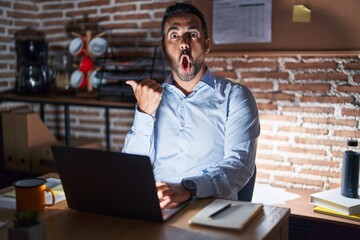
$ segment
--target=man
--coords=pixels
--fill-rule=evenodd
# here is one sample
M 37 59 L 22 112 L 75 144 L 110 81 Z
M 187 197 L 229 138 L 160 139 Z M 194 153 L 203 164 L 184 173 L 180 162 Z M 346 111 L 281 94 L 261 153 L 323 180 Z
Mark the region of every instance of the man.
M 210 40 L 208 36 L 206 23 L 202 13 L 198 9 L 191 5 L 183 3 L 178 3 L 167 8 L 162 23 L 162 47 L 173 73 L 161 84 L 149 79 L 138 82 L 130 80 L 126 83 L 132 86 L 137 102 L 133 126 L 126 137 L 123 152 L 146 155 L 150 156 L 153 165 L 161 208 L 173 207 L 193 197 L 206 197 L 211 196 L 232 199 L 237 199 L 237 193 L 248 181 L 254 173 L 257 138 L 260 133 L 260 127 L 256 103 L 250 91 L 246 87 L 235 84 L 225 79 L 214 77 L 207 68 L 204 61 L 210 47 Z

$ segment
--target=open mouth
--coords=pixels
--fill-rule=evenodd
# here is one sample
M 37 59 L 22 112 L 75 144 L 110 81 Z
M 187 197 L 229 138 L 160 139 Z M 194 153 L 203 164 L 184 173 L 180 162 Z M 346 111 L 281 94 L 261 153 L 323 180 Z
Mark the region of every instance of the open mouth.
M 183 55 L 181 58 L 181 64 L 183 71 L 188 72 L 190 69 L 190 65 L 189 56 L 187 55 Z

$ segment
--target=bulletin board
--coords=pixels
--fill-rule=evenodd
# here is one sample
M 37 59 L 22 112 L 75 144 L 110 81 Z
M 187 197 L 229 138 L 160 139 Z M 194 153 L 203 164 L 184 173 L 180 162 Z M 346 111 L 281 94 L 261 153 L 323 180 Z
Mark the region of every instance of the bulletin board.
M 274 51 L 352 51 L 356 51 L 360 50 L 360 0 L 305 0 L 301 1 L 297 0 L 272 0 L 272 38 L 270 43 L 250 43 L 228 44 L 211 44 L 211 51 Z M 209 37 L 212 38 L 212 13 L 213 11 L 212 0 L 192 0 L 192 3 L 202 11 L 207 21 L 209 32 Z M 295 4 L 302 4 L 311 9 L 311 19 L 310 23 L 292 22 L 293 8 Z

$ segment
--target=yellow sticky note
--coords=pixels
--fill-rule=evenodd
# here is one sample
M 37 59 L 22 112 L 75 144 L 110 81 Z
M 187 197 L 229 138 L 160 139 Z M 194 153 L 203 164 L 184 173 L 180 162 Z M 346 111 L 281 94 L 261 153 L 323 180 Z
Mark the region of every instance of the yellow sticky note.
M 294 22 L 298 22 L 309 23 L 311 19 L 311 9 L 308 8 L 302 4 L 298 5 L 294 5 L 293 9 L 293 13 L 292 20 Z

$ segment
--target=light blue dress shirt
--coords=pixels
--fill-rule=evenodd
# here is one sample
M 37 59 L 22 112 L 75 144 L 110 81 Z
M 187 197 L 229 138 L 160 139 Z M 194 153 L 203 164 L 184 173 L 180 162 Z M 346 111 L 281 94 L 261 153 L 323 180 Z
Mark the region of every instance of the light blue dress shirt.
M 156 112 L 153 116 L 141 112 L 136 109 L 133 126 L 126 136 L 123 152 L 150 156 L 152 163 L 156 180 L 171 183 L 178 183 L 185 179 L 193 180 L 197 185 L 197 197 L 206 197 L 211 196 L 232 199 L 237 199 L 237 193 L 248 181 L 254 172 L 257 140 L 260 133 L 260 128 L 258 112 L 254 97 L 248 88 L 225 79 L 214 77 L 208 69 L 193 91 L 188 97 L 174 85 L 174 79 L 170 75 L 163 84 L 164 90 L 161 102 Z

